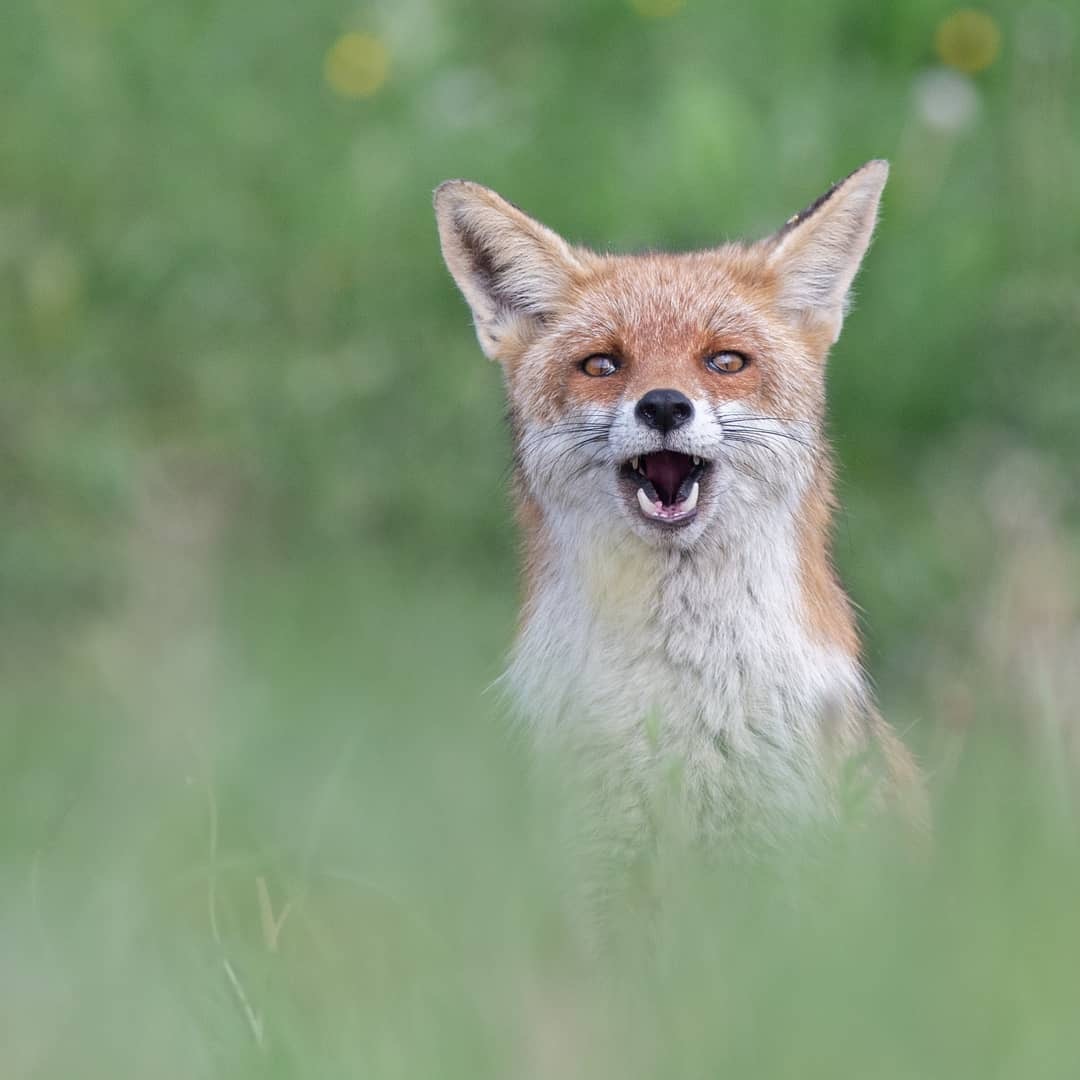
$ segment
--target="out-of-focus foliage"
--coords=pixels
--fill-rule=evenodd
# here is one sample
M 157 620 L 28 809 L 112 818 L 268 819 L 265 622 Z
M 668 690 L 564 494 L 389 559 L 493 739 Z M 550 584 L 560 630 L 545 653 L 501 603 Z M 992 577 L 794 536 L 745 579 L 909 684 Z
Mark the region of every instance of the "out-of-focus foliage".
M 1000 50 L 975 77 L 942 65 L 937 48 L 961 64 L 979 53 L 979 35 L 945 3 L 711 4 L 397 2 L 384 5 L 94 2 L 9 5 L 0 46 L 0 312 L 6 340 L 2 480 L 10 506 L 0 569 L 23 618 L 99 599 L 148 462 L 164 457 L 216 485 L 236 542 L 387 544 L 427 555 L 434 545 L 478 566 L 508 548 L 499 378 L 475 350 L 463 306 L 440 264 L 428 200 L 435 183 L 460 174 L 486 181 L 575 240 L 616 248 L 689 247 L 769 230 L 867 157 L 893 159 L 881 231 L 831 371 L 833 412 L 850 508 L 840 554 L 885 641 L 894 620 L 910 631 L 942 593 L 986 568 L 978 537 L 948 544 L 927 513 L 929 490 L 944 474 L 980 486 L 996 448 L 1020 445 L 1067 469 L 1076 458 L 1077 373 L 1069 355 L 1077 332 L 1080 283 L 1075 12 L 1043 4 L 1007 5 L 988 16 Z
M 706 1075 L 721 1061 L 736 1075 L 1076 1075 L 1077 1051 L 1064 1029 L 1075 1004 L 1076 817 L 1080 709 L 1080 358 L 1080 15 L 1073 4 L 1030 0 L 965 11 L 943 0 L 716 3 L 699 0 L 385 0 L 379 3 L 107 0 L 13 0 L 0 18 L 0 500 L 0 709 L 0 1010 L 19 1030 L 1 1036 L 10 1075 L 511 1075 Z M 890 715 L 922 751 L 941 801 L 942 843 L 926 874 L 899 869 L 889 847 L 822 858 L 837 874 L 809 915 L 775 908 L 777 889 L 729 880 L 665 886 L 656 951 L 617 943 L 598 972 L 577 957 L 557 861 L 520 799 L 520 767 L 482 698 L 511 632 L 515 590 L 500 377 L 481 355 L 438 252 L 429 195 L 440 179 L 463 175 L 491 185 L 574 241 L 618 249 L 694 247 L 771 230 L 866 158 L 892 160 L 883 218 L 830 372 L 832 423 L 842 474 L 836 557 L 867 617 L 868 657 Z

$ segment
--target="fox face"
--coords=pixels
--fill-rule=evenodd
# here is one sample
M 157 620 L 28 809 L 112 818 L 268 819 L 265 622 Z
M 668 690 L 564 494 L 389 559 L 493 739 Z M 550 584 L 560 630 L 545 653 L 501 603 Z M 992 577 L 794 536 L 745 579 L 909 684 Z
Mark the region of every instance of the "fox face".
M 825 356 L 839 333 L 853 279 L 872 233 L 888 165 L 875 160 L 851 175 L 765 240 L 684 254 L 602 255 L 571 245 L 490 190 L 466 181 L 448 181 L 435 192 L 436 213 L 446 262 L 472 310 L 480 345 L 505 372 L 521 494 L 548 514 L 580 515 L 620 526 L 653 546 L 687 549 L 714 539 L 724 540 L 768 504 L 794 506 L 811 483 L 824 446 Z
M 682 764 L 687 808 L 719 833 L 758 821 L 770 837 L 788 816 L 837 812 L 836 794 L 866 752 L 882 752 L 886 770 L 878 790 L 919 824 L 925 817 L 917 768 L 877 714 L 861 668 L 856 624 L 829 557 L 829 523 L 833 504 L 830 455 L 823 432 L 826 354 L 839 335 L 852 282 L 871 237 L 888 166 L 872 160 L 763 240 L 683 254 L 607 255 L 575 247 L 488 189 L 465 181 L 447 181 L 434 196 L 445 261 L 469 304 L 482 350 L 502 366 L 509 400 L 520 521 L 524 532 L 523 604 L 506 684 L 541 740 L 583 737 L 581 758 L 589 774 L 619 760 L 604 790 L 618 792 L 622 765 L 647 773 L 657 749 Z M 618 814 L 635 798 L 617 793 Z

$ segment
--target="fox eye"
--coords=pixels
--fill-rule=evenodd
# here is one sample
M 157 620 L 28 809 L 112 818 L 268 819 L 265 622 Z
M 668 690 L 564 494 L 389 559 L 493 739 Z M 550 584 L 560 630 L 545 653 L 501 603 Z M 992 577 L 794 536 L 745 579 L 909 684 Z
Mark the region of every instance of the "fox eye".
M 733 374 L 743 370 L 749 363 L 749 359 L 742 353 L 731 351 L 723 351 L 710 356 L 705 362 L 707 367 L 712 371 L 723 374 Z
M 602 354 L 595 354 L 586 358 L 580 365 L 582 372 L 592 377 L 604 377 L 614 374 L 621 366 L 618 360 L 610 355 Z

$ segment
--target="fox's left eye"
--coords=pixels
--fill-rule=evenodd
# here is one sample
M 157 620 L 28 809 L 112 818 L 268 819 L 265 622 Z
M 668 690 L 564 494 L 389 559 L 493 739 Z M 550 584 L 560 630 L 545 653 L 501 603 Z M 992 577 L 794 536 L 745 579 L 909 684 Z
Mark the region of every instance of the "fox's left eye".
M 725 351 L 710 356 L 705 362 L 709 369 L 716 372 L 726 374 L 734 374 L 744 369 L 749 363 L 748 358 L 742 353 L 731 351 Z
M 619 369 L 620 364 L 614 357 L 604 354 L 595 354 L 585 359 L 581 364 L 581 370 L 586 374 L 593 377 L 605 377 L 613 374 Z

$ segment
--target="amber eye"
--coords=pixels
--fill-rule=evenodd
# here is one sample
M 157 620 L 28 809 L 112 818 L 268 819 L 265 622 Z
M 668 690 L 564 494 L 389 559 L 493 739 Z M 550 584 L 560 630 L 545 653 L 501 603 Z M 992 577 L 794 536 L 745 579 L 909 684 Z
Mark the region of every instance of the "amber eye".
M 710 356 L 706 361 L 706 367 L 715 372 L 725 374 L 733 374 L 743 370 L 748 365 L 749 361 L 745 355 L 735 351 L 725 351 Z
M 595 354 L 585 359 L 581 364 L 581 370 L 586 374 L 593 377 L 605 377 L 613 374 L 619 369 L 620 364 L 614 357 L 604 354 Z

